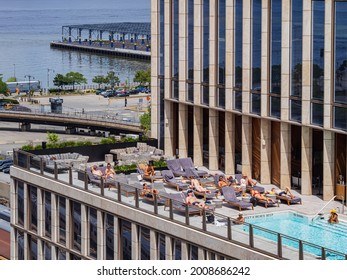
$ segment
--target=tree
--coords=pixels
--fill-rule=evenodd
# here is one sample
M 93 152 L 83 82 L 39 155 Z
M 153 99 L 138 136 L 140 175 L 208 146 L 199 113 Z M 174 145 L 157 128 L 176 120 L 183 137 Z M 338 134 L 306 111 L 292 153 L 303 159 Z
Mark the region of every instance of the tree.
M 133 80 L 134 82 L 138 82 L 140 85 L 141 86 L 145 86 L 145 85 L 149 86 L 150 85 L 151 77 L 151 70 L 149 69 L 145 70 L 140 70 L 135 73 L 135 76 Z
M 64 86 L 68 84 L 66 78 L 63 74 L 58 74 L 54 77 L 53 82 L 53 84 L 56 86 L 61 88 L 62 90 Z
M 87 83 L 87 79 L 81 73 L 77 72 L 70 72 L 65 75 L 66 81 L 68 85 L 72 85 L 73 87 L 73 91 L 74 91 L 76 83 L 77 84 Z
M 140 123 L 142 128 L 144 129 L 146 134 L 148 133 L 148 132 L 151 128 L 151 110 L 149 107 L 148 111 L 141 116 L 140 117 Z
M 106 78 L 107 82 L 106 83 L 110 85 L 112 89 L 113 89 L 116 84 L 121 82 L 120 81 L 120 80 L 118 76 L 117 77 L 114 71 L 109 71 L 107 74 Z
M 108 81 L 107 77 L 106 77 L 102 75 L 96 75 L 98 76 L 94 76 L 92 82 L 98 84 L 100 90 L 101 84 L 107 84 L 108 82 Z
M 59 141 L 59 137 L 58 134 L 54 133 L 47 132 L 47 138 L 49 143 L 51 144 L 55 144 Z
M 11 77 L 7 79 L 7 82 L 17 82 L 17 78 L 15 77 Z
M 8 90 L 7 84 L 6 83 L 2 81 L 2 78 L 0 74 L 0 93 L 5 94 L 7 94 Z

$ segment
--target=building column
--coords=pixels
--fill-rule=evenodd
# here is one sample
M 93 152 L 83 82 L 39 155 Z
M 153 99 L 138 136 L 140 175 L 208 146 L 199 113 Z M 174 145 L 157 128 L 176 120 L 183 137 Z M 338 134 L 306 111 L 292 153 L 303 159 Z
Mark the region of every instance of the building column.
M 335 190 L 335 180 L 334 176 L 335 168 L 335 136 L 334 132 L 328 131 L 324 131 L 323 134 L 323 200 L 329 200 L 334 196 Z
M 44 243 L 41 239 L 37 239 L 37 260 L 43 260 L 45 259 L 44 252 L 44 246 L 43 242 Z
M 334 77 L 334 41 L 334 8 L 335 0 L 325 0 L 325 21 L 324 25 L 325 30 L 324 33 L 324 69 L 325 67 L 324 76 L 324 117 L 323 124 L 324 128 L 328 129 L 332 127 L 333 112 L 332 112 L 333 94 L 332 94 L 335 82 Z
M 194 122 L 193 126 L 194 132 L 193 131 L 194 137 L 194 146 L 193 144 L 194 150 L 193 152 L 194 156 L 194 164 L 199 166 L 203 165 L 203 123 L 202 108 L 195 106 L 194 107 Z
M 230 175 L 235 173 L 235 123 L 234 114 L 233 114 L 229 112 L 225 112 L 225 174 Z
M 173 129 L 174 125 L 173 124 L 173 120 L 172 103 L 169 101 L 164 101 L 165 103 L 165 108 L 164 115 L 165 125 L 164 132 L 165 130 L 164 143 L 164 147 L 165 153 L 166 155 L 171 156 L 175 155 L 175 153 L 173 145 Z
M 199 247 L 198 248 L 198 259 L 201 260 L 205 260 L 205 258 L 204 249 L 203 249 Z
M 158 244 L 157 235 L 155 231 L 154 230 L 150 230 L 150 259 L 153 260 L 158 260 L 158 254 L 159 256 L 158 249 Z
M 217 1 L 215 0 L 210 0 L 210 5 L 209 28 L 209 82 L 209 107 L 217 107 L 216 88 L 216 79 L 218 74 L 216 73 L 218 68 L 218 61 L 216 56 L 218 48 L 217 45 L 218 41 L 218 37 L 216 17 Z M 218 166 L 218 159 L 217 161 L 217 168 Z
M 189 244 L 186 242 L 182 240 L 181 243 L 181 260 L 190 260 L 189 251 Z
M 218 111 L 211 109 L 209 111 L 209 169 L 215 171 L 219 170 L 218 169 L 219 149 L 219 136 L 218 115 Z
M 81 204 L 81 254 L 84 255 L 89 255 L 88 246 L 89 248 L 88 244 L 89 238 L 88 239 L 89 234 L 88 230 L 89 226 L 88 216 L 88 208 L 85 204 Z
M 301 148 L 301 194 L 306 195 L 312 195 L 312 154 L 313 156 L 312 149 L 313 149 L 312 144 L 312 128 L 304 126 L 301 127 L 302 131 Z
M 250 100 L 251 78 L 251 33 L 252 35 L 251 28 L 251 0 L 243 0 L 243 17 L 242 26 L 243 24 L 242 33 L 242 112 L 246 114 L 250 112 Z M 251 166 L 250 168 L 250 172 L 247 172 L 248 175 L 251 176 Z M 242 166 L 244 163 L 242 160 Z M 250 163 L 251 165 L 251 160 Z
M 172 238 L 168 237 L 170 236 L 165 235 L 165 260 L 172 260 L 173 258 L 173 243 Z
M 261 119 L 261 157 L 260 162 L 261 160 L 260 172 L 261 180 L 260 180 L 262 184 L 270 184 L 271 182 L 271 121 L 266 119 Z
M 160 89 L 158 85 L 158 66 L 160 57 L 159 56 L 159 9 L 157 0 L 151 0 L 151 16 L 152 20 L 151 29 L 151 38 L 152 42 L 151 55 L 151 92 L 156 94 L 151 96 L 151 137 L 159 140 L 160 130 L 160 119 L 159 112 L 160 114 L 159 106 L 160 102 L 165 102 L 159 99 L 160 95 L 159 93 Z M 154 20 L 152 19 L 156 19 L 153 25 Z
M 179 157 L 182 158 L 186 158 L 188 155 L 188 123 L 187 106 L 184 104 L 179 104 L 178 109 L 179 107 L 179 116 L 178 123 L 179 137 L 178 135 L 179 143 Z
M 225 110 L 233 110 L 233 89 L 234 69 L 233 65 L 234 65 L 234 16 L 226 16 L 226 24 L 225 53 L 226 51 L 225 64 Z M 234 15 L 234 1 L 226 1 L 226 15 Z M 226 154 L 225 166 L 225 170 L 226 174 L 230 174 L 227 171 L 227 156 Z M 235 173 L 235 169 L 232 169 L 231 175 Z M 227 116 L 227 111 L 226 114 Z
M 291 184 L 291 133 L 290 124 L 281 122 L 281 130 L 280 135 L 281 133 L 280 146 L 280 162 L 281 160 L 280 169 L 280 187 L 283 189 L 290 186 Z
M 311 109 L 310 102 L 311 98 L 312 78 L 311 72 L 312 58 L 312 1 L 303 1 L 303 15 L 302 42 L 303 46 L 302 51 L 302 114 L 301 112 L 302 118 L 302 125 L 309 125 L 311 122 L 310 118 L 311 114 Z M 302 180 L 302 187 L 304 184 Z M 301 177 L 304 178 L 304 176 Z
M 10 207 L 12 215 L 10 215 L 10 221 L 13 225 L 18 223 L 17 219 L 18 211 L 18 205 L 17 196 L 18 194 L 16 186 L 15 181 L 16 180 L 12 179 L 10 181 L 10 200 L 11 202 Z M 18 260 L 18 253 L 17 255 L 18 247 L 18 242 L 16 242 L 16 232 L 14 228 L 10 226 L 10 256 L 11 260 Z
M 97 211 L 97 258 L 98 260 L 102 260 L 106 259 L 105 246 L 106 245 L 105 240 L 105 232 L 103 215 L 102 211 L 98 210 Z
M 270 4 L 268 0 L 262 0 L 262 22 L 261 53 L 261 58 L 262 56 L 261 65 L 261 117 L 268 117 L 269 107 L 269 98 L 268 94 L 269 90 L 269 80 L 270 67 L 269 63 L 270 63 L 269 57 L 270 41 L 270 30 L 269 25 L 270 21 L 269 16 Z M 269 148 L 271 151 L 271 146 Z M 269 125 L 271 128 L 270 124 Z
M 178 76 L 179 82 L 179 101 L 186 101 L 186 91 L 187 69 L 187 50 L 186 52 L 187 46 L 187 5 L 184 5 L 180 4 L 179 7 L 179 50 L 180 48 L 179 55 L 179 78 Z
M 242 173 L 248 175 L 246 176 L 251 176 L 252 172 L 252 122 L 251 117 L 243 115 L 242 118 Z
M 202 0 L 195 0 L 194 3 L 194 104 L 201 104 L 201 83 L 202 67 L 201 63 L 202 45 L 201 41 L 202 39 Z M 196 161 L 195 154 L 194 156 L 194 161 Z M 202 164 L 202 160 L 201 162 L 200 166 Z
M 282 46 L 281 44 L 282 49 L 281 68 L 281 120 L 288 121 L 289 119 L 289 107 L 290 85 L 290 64 L 291 51 L 290 53 L 291 47 L 290 37 L 291 31 L 290 29 L 291 25 L 291 1 L 282 1 Z
M 139 260 L 139 250 L 140 252 L 139 243 L 139 227 L 137 224 L 133 223 L 131 223 L 131 259 L 134 260 Z

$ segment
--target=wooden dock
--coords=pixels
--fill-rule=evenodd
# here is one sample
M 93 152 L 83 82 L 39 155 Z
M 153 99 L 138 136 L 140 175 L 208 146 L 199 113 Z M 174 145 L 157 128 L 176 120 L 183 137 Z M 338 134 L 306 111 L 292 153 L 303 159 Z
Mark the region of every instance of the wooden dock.
M 122 43 L 118 42 L 114 42 L 112 48 L 110 43 L 106 42 L 101 44 L 97 42 L 94 42 L 90 45 L 89 42 L 58 42 L 52 41 L 49 45 L 53 48 L 67 49 L 72 50 L 83 51 L 114 56 L 120 57 L 137 59 L 146 60 L 150 60 L 151 56 L 151 52 L 147 45 L 140 44 L 135 47 L 133 43 L 127 42 L 123 45 Z

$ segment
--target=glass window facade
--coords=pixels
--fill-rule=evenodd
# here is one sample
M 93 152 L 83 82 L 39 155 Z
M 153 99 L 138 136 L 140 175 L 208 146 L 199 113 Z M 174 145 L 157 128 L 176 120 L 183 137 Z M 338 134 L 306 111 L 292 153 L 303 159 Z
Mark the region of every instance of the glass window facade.
M 291 120 L 301 122 L 301 107 L 302 85 L 302 35 L 303 13 L 303 4 L 302 0 L 292 0 L 292 4 L 291 6 L 292 12 L 291 39 L 291 92 L 290 90 L 291 100 L 290 102 L 291 106 Z
M 242 37 L 243 29 L 242 21 L 243 13 L 243 0 L 235 0 L 234 15 L 234 24 L 235 28 L 234 39 L 234 49 L 235 47 L 234 56 L 234 62 L 235 60 L 234 71 L 235 75 L 234 82 L 234 100 L 233 109 L 238 111 L 242 111 L 242 43 L 243 35 Z
M 209 110 L 204 108 L 203 111 L 203 165 L 208 168 L 209 166 Z
M 166 259 L 165 256 L 166 245 L 165 236 L 164 234 L 158 233 L 158 251 L 159 255 L 158 259 L 160 260 L 164 260 Z
M 81 249 L 81 204 L 77 203 L 78 202 L 71 201 L 71 209 L 72 213 L 71 218 L 72 240 L 73 244 L 73 249 L 80 251 Z
M 262 21 L 262 0 L 253 0 L 252 3 L 252 83 L 251 88 L 252 92 L 251 97 L 251 112 L 255 114 L 260 114 L 260 110 L 261 102 L 260 104 L 261 81 L 261 46 L 262 44 L 261 39 L 262 33 L 261 35 Z
M 59 196 L 58 198 L 59 202 L 58 206 L 59 208 L 59 243 L 66 244 L 66 202 L 64 197 Z
M 131 252 L 132 245 L 131 244 L 131 223 L 128 221 L 124 220 L 120 219 L 122 220 L 119 220 L 120 224 L 120 243 L 121 247 L 120 249 L 121 255 L 121 259 L 124 260 L 130 260 L 132 259 Z
M 105 232 L 106 244 L 106 259 L 109 260 L 113 260 L 114 258 L 114 244 L 115 240 L 114 235 L 114 219 L 113 215 L 107 213 L 106 215 L 105 224 L 106 234 Z
M 18 212 L 17 221 L 20 226 L 24 226 L 24 183 L 20 181 L 17 181 L 17 200 Z
M 188 43 L 187 56 L 187 70 L 188 68 L 187 79 L 189 80 L 193 80 L 194 78 L 194 0 L 188 0 L 187 3 L 187 9 L 188 13 L 187 14 L 188 36 L 187 45 Z
M 164 134 L 165 136 L 164 129 L 165 131 L 164 122 L 164 110 L 165 106 L 164 97 L 164 85 L 165 87 L 164 79 L 159 79 L 159 88 L 160 104 L 160 113 L 159 111 L 160 126 L 159 131 L 160 129 L 160 136 L 159 147 L 160 149 L 164 149 Z
M 203 0 L 203 37 L 202 56 L 203 64 L 202 62 L 203 68 L 203 82 L 205 83 L 209 83 L 209 56 L 210 58 L 209 49 L 210 51 L 209 45 L 210 29 L 209 31 L 210 25 L 209 26 L 210 8 L 210 0 Z
M 29 227 L 32 231 L 37 232 L 37 215 L 38 211 L 37 206 L 37 188 L 33 186 L 28 186 L 29 198 L 29 214 L 30 212 L 29 219 Z
M 44 196 L 45 202 L 44 200 L 45 210 L 45 234 L 47 237 L 51 237 L 51 229 L 52 219 L 51 202 L 51 193 L 46 191 L 44 191 Z
M 178 79 L 179 71 L 179 0 L 173 0 L 172 3 L 172 77 L 174 77 Z
M 140 227 L 140 241 L 141 247 L 140 252 L 141 254 L 140 259 L 143 260 L 150 260 L 150 231 L 148 228 L 144 227 Z
M 324 85 L 324 33 L 325 11 L 325 2 L 321 0 L 316 0 L 312 2 L 313 19 L 312 20 L 312 79 L 311 110 L 311 123 L 313 124 L 323 126 L 323 113 Z
M 346 30 L 347 26 L 347 2 L 343 1 L 336 1 L 335 4 L 335 89 L 334 91 L 333 126 L 338 129 L 347 130 L 347 34 Z
M 226 30 L 226 0 L 219 0 L 218 3 L 218 87 L 217 92 L 218 100 L 217 102 L 218 106 L 224 108 L 225 106 L 225 66 L 226 48 L 225 44 Z
M 281 59 L 282 51 L 281 53 L 282 33 L 282 0 L 271 0 L 270 22 L 270 35 L 271 39 L 270 46 L 271 47 L 270 54 L 270 68 L 271 66 L 270 75 L 270 94 L 271 92 L 270 101 L 270 116 L 280 118 L 280 111 L 281 105 L 279 96 L 281 92 Z
M 163 0 L 159 0 L 159 5 L 160 21 L 159 26 L 160 30 L 159 45 L 159 75 L 164 76 L 164 44 L 165 40 L 164 36 L 165 32 L 165 25 L 164 18 L 165 20 L 164 13 L 165 15 L 164 9 L 164 5 L 165 1 Z

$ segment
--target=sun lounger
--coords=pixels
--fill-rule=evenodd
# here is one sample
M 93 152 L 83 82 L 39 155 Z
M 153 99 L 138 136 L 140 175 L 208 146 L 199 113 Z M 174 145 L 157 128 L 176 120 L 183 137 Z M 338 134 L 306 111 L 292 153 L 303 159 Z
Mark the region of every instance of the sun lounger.
M 291 204 L 302 204 L 302 199 L 299 197 L 294 197 L 292 198 L 288 196 L 283 196 L 277 195 L 276 198 L 280 200 L 282 200 L 280 201 L 288 204 L 288 206 Z
M 141 175 L 144 180 L 149 181 L 152 183 L 155 181 L 159 180 L 163 180 L 163 176 L 162 176 L 160 171 L 155 171 L 155 174 L 151 176 L 149 175 L 145 175 L 146 165 L 141 163 L 139 164 L 137 164 L 137 170 L 140 175 Z
M 189 184 L 178 181 L 175 177 L 172 171 L 170 170 L 164 170 L 161 172 L 165 182 L 167 183 L 167 185 L 174 187 L 178 190 L 176 191 L 185 190 L 189 187 Z
M 279 202 L 276 198 L 272 198 L 275 200 L 273 201 L 269 201 L 261 199 L 255 198 L 257 203 L 257 204 L 261 204 L 267 208 L 269 206 L 275 206 L 279 207 Z
M 231 187 L 224 187 L 222 190 L 224 198 L 223 201 L 233 206 L 235 206 L 239 208 L 239 211 L 243 210 L 241 209 L 246 209 L 250 207 L 254 210 L 253 204 L 252 203 L 243 201 L 238 199 L 236 196 L 235 190 Z
M 200 170 L 196 169 L 191 158 L 189 157 L 187 158 L 183 158 L 179 159 L 179 162 L 184 171 L 185 171 L 190 168 L 194 168 L 199 176 L 200 177 L 204 177 L 209 176 L 208 172 L 204 171 L 205 170 Z
M 170 197 L 172 200 L 172 205 L 173 209 L 185 213 L 186 211 L 185 195 L 182 193 L 172 193 L 171 192 Z M 199 214 L 200 216 L 202 213 L 202 209 L 196 206 L 190 205 L 188 205 L 188 214 L 191 215 Z
M 178 159 L 174 159 L 170 160 L 167 160 L 167 167 L 172 171 L 175 176 L 178 176 L 187 177 L 186 174 L 186 173 L 182 168 L 180 164 Z
M 167 202 L 168 198 L 168 194 L 165 189 L 163 185 L 161 188 L 161 185 L 157 184 L 153 183 L 155 184 L 150 188 L 158 190 L 157 201 L 158 204 L 161 205 L 165 205 Z M 149 193 L 146 194 L 141 191 L 140 194 L 141 198 L 145 201 L 150 202 L 154 202 L 155 199 L 153 195 Z M 136 183 L 135 185 L 138 189 L 143 190 L 143 187 L 141 183 Z M 163 183 L 161 182 L 160 182 L 161 184 Z M 165 196 L 167 197 L 164 197 Z

